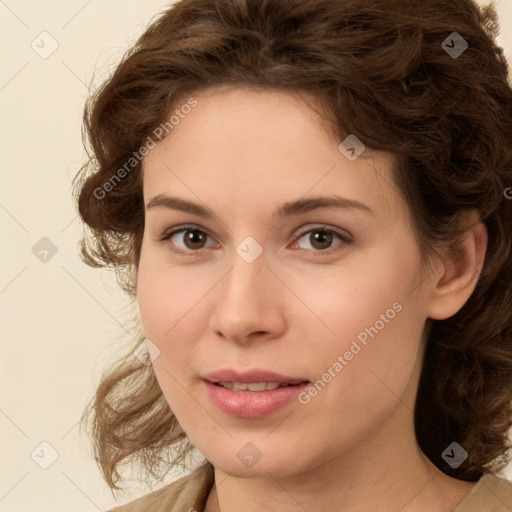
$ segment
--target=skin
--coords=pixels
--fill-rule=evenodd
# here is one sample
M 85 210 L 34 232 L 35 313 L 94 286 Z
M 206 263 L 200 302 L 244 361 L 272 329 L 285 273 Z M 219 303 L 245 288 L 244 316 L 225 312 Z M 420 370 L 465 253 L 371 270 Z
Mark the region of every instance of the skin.
M 487 241 L 486 229 L 475 217 L 457 257 L 448 251 L 423 269 L 407 206 L 391 180 L 391 156 L 367 150 L 353 162 L 340 152 L 323 119 L 295 95 L 281 91 L 244 88 L 216 88 L 194 95 L 198 104 L 146 158 L 144 164 L 144 204 L 159 194 L 175 196 L 205 205 L 215 213 L 211 220 L 161 206 L 148 209 L 138 274 L 138 303 L 146 336 L 161 350 L 152 365 L 166 400 L 193 444 L 215 467 L 215 482 L 206 507 L 207 512 L 297 511 L 449 511 L 469 493 L 475 484 L 454 479 L 441 472 L 422 454 L 414 435 L 413 414 L 428 319 L 445 319 L 455 314 L 472 294 L 483 264 Z M 316 382 L 366 327 L 372 326 L 398 301 L 403 308 L 306 406 L 296 401 L 263 418 L 243 419 L 226 415 L 209 400 L 200 376 L 222 368 L 262 368 Z M 365 203 L 374 214 L 354 209 L 321 209 L 275 221 L 271 213 L 285 201 L 334 194 Z M 204 234 L 195 244 L 188 244 L 183 231 L 164 242 L 159 241 L 164 232 L 187 223 Z M 250 235 L 264 251 L 250 264 L 237 254 L 236 247 Z M 350 244 L 334 236 L 331 242 L 317 243 L 309 229 L 338 229 L 351 235 Z M 249 441 L 261 452 L 261 459 L 249 469 L 236 455 Z M 173 253 L 172 247 L 188 251 L 189 256 Z

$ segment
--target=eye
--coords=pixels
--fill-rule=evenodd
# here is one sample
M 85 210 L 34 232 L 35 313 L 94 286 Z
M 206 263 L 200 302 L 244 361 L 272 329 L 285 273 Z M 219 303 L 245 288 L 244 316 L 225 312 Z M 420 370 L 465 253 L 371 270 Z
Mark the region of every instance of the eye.
M 188 255 L 193 255 L 207 248 L 205 243 L 209 235 L 204 231 L 194 226 L 183 226 L 166 232 L 159 238 L 159 242 L 171 241 L 171 250 L 177 253 Z M 323 226 L 319 226 L 303 232 L 299 237 L 295 239 L 294 245 L 309 234 L 307 239 L 313 248 L 312 252 L 321 255 L 328 254 L 342 250 L 345 245 L 351 243 L 351 238 L 339 230 Z M 336 237 L 343 243 L 338 244 L 337 248 L 328 250 Z M 173 239 L 182 241 L 183 246 L 181 248 Z
M 187 255 L 191 255 L 191 253 L 198 252 L 205 248 L 204 243 L 209 235 L 204 231 L 198 229 L 193 226 L 184 226 L 165 233 L 159 240 L 162 242 L 169 240 L 171 240 L 173 246 L 171 249 L 175 252 Z M 176 248 L 176 243 L 172 241 L 173 238 L 180 233 L 184 233 L 186 237 L 180 236 L 176 238 L 185 244 L 185 248 Z
M 298 242 L 307 235 L 310 235 L 306 239 L 311 245 L 313 248 L 313 252 L 319 253 L 324 255 L 342 250 L 345 245 L 351 242 L 349 236 L 338 230 L 324 226 L 320 226 L 310 229 L 304 232 L 296 239 L 296 243 Z M 338 238 L 342 243 L 338 244 L 338 248 L 330 249 L 334 238 Z

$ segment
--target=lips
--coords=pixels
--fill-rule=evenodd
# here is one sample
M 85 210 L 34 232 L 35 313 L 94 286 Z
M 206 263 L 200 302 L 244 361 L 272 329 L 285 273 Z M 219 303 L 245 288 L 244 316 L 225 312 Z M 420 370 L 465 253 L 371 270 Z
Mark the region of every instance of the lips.
M 263 370 L 237 371 L 226 369 L 204 375 L 203 378 L 209 398 L 223 413 L 242 418 L 256 418 L 268 415 L 293 401 L 309 383 L 307 379 L 281 375 L 271 371 Z
M 281 386 L 284 385 L 293 385 L 309 381 L 305 378 L 301 378 L 285 376 L 271 371 L 258 369 L 242 371 L 236 371 L 232 369 L 226 369 L 207 374 L 203 376 L 203 379 L 215 384 L 216 383 L 227 383 L 225 382 L 238 383 L 276 383 Z
M 268 391 L 282 387 L 286 387 L 294 384 L 289 383 L 265 382 L 244 383 L 232 382 L 214 382 L 213 384 L 220 386 L 226 389 L 237 391 L 242 391 L 257 392 Z

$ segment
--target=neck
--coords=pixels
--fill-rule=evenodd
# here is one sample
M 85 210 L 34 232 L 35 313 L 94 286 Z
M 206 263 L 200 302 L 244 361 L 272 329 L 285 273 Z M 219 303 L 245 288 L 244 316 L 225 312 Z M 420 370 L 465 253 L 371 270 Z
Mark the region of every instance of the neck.
M 215 468 L 215 484 L 209 497 L 205 512 L 237 512 L 241 510 L 248 512 L 274 511 L 285 512 L 324 512 L 329 509 L 344 512 L 357 512 L 369 510 L 378 510 L 384 512 L 449 512 L 468 494 L 475 484 L 451 478 L 436 468 L 420 450 L 414 434 L 412 410 L 403 403 L 397 406 L 392 418 L 380 429 L 377 435 L 362 436 L 362 440 L 342 453 L 306 471 L 276 478 L 267 472 L 267 477 L 243 478 L 228 474 L 219 469 Z

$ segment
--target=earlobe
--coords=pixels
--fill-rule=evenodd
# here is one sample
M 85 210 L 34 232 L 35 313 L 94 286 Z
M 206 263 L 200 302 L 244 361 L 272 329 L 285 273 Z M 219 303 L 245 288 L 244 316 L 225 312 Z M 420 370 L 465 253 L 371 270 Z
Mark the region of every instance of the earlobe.
M 443 262 L 439 262 L 443 271 L 441 277 L 434 283 L 428 310 L 428 317 L 437 320 L 444 320 L 456 314 L 468 300 L 475 288 L 482 270 L 487 249 L 488 235 L 487 227 L 481 221 L 466 232 L 460 247 L 455 251 L 448 251 Z

